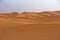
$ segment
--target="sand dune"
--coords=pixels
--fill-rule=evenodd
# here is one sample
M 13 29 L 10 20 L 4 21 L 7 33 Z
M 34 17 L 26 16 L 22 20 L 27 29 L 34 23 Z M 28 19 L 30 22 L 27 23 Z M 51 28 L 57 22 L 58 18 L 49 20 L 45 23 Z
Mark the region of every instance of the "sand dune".
M 0 18 L 2 21 L 1 22 L 7 21 L 10 22 L 14 23 L 27 24 L 47 24 L 56 23 L 60 23 L 60 18 L 59 20 L 60 16 L 60 11 L 46 11 L 44 12 L 39 12 L 41 13 L 33 12 L 24 12 L 20 14 L 19 14 L 16 12 L 9 13 L 5 14 L 0 14 Z
M 20 14 L 16 12 L 13 12 L 4 14 L 0 14 L 0 40 L 60 40 L 60 11 L 46 11 L 42 12 L 24 12 Z

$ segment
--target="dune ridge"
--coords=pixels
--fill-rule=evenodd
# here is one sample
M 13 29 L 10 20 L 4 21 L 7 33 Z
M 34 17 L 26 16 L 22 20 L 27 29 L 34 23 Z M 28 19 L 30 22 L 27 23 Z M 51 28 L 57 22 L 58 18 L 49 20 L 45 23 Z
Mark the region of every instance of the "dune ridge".
M 0 14 L 0 21 L 3 22 L 14 23 L 27 24 L 47 24 L 56 23 L 60 23 L 60 18 L 59 20 L 60 16 L 60 11 L 45 11 L 43 12 L 24 12 L 20 13 L 14 12 L 4 14 Z
M 25 12 L 21 13 L 13 12 L 4 14 L 0 14 L 0 40 L 60 40 L 60 11 L 45 11 L 43 12 Z

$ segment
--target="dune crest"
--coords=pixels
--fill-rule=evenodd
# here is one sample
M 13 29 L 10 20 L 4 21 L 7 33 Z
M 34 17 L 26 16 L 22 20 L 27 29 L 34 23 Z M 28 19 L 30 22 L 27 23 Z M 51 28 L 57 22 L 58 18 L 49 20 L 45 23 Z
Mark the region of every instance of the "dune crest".
M 51 16 L 60 16 L 60 11 L 45 11 L 43 12 L 24 12 L 21 14 L 17 15 L 17 17 L 40 17 Z
M 15 23 L 26 24 L 45 24 L 56 23 L 60 23 L 60 11 L 45 11 L 43 12 L 25 12 L 21 13 L 13 12 L 4 14 L 0 14 L 1 23 L 2 22 L 7 22 L 7 21 L 11 23 Z

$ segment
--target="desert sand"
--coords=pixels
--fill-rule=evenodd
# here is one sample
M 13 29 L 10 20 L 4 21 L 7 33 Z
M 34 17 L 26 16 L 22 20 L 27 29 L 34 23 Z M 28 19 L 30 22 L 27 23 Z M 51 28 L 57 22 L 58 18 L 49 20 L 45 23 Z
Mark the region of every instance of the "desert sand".
M 15 12 L 3 14 L 0 14 L 0 40 L 60 40 L 60 11 L 45 11 L 43 12 L 27 12 L 19 13 Z

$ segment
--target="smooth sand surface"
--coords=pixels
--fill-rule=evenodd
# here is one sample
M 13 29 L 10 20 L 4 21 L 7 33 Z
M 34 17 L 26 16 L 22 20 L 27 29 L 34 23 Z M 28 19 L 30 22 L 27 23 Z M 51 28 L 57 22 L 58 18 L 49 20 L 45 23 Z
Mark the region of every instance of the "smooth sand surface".
M 11 25 L 9 26 L 13 26 L 12 27 L 7 26 L 9 27 L 6 26 L 5 28 L 2 28 L 1 36 L 1 40 L 60 40 L 60 24 L 26 24 L 20 25 L 20 23 L 17 27 L 17 25 L 12 25 L 14 26 Z

